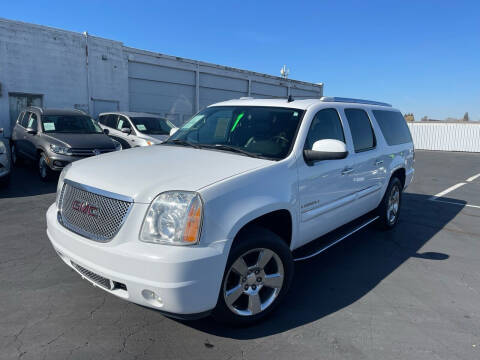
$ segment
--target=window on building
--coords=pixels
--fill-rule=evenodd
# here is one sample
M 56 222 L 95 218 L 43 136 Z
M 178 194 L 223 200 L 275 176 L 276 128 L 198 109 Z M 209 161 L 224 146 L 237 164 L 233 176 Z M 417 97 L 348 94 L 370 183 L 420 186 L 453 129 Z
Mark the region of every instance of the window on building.
M 345 113 L 349 125 L 353 140 L 355 152 L 360 152 L 370 150 L 376 146 L 376 142 L 374 132 L 369 118 L 367 114 L 364 110 L 360 109 L 345 109 Z

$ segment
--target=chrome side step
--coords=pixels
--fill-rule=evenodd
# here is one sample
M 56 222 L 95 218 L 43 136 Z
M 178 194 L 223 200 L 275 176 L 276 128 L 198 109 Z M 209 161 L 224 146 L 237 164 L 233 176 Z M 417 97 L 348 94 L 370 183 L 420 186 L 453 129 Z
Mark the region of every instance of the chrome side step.
M 342 236 L 324 244 L 319 249 L 308 255 L 301 256 L 297 257 L 294 256 L 294 261 L 302 261 L 316 256 L 338 243 L 357 232 L 378 219 L 379 215 L 369 219 L 363 222 L 359 225 L 358 225 Z

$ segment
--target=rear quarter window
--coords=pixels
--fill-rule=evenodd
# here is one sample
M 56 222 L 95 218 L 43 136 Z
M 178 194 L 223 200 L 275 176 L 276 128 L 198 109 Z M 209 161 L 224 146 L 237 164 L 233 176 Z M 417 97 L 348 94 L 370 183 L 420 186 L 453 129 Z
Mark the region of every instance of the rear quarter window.
M 388 145 L 397 145 L 411 142 L 412 140 L 410 132 L 405 120 L 401 113 L 397 111 L 377 110 L 373 110 L 372 112 L 383 134 Z

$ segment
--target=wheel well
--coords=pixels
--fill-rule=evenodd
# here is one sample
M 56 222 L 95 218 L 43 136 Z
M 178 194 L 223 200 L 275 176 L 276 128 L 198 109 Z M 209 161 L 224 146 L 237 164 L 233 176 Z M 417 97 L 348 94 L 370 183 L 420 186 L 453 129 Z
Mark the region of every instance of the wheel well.
M 395 170 L 392 174 L 391 178 L 396 177 L 401 181 L 403 187 L 405 185 L 406 173 L 404 168 L 400 168 L 400 169 Z
M 291 215 L 289 211 L 285 209 L 281 210 L 277 210 L 263 215 L 251 221 L 243 226 L 236 235 L 235 240 L 252 227 L 256 226 L 260 226 L 267 229 L 271 231 L 280 237 L 284 240 L 288 247 L 290 247 L 292 235 L 292 220 Z

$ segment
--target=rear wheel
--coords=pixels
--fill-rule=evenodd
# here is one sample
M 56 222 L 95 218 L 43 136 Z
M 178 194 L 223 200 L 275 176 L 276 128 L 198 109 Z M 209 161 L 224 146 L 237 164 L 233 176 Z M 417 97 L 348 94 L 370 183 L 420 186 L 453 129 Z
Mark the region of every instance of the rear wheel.
M 216 320 L 233 324 L 244 325 L 255 323 L 272 312 L 288 291 L 293 275 L 293 262 L 290 250 L 283 240 L 271 231 L 256 226 L 241 236 L 232 247 L 224 275 L 217 305 L 212 314 Z
M 44 153 L 41 153 L 38 161 L 38 165 L 39 175 L 42 181 L 49 181 L 53 176 L 53 172 L 50 168 L 47 163 L 46 156 Z
M 395 227 L 398 222 L 401 207 L 402 195 L 402 190 L 403 188 L 402 183 L 397 177 L 393 177 L 390 181 L 382 201 L 377 210 L 379 217 L 378 223 L 380 227 L 387 230 Z

